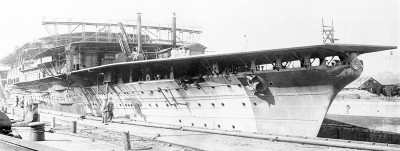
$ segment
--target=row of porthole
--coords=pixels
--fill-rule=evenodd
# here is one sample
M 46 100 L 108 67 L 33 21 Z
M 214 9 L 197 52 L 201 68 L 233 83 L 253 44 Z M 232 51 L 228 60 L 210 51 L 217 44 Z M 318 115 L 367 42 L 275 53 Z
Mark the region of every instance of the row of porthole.
M 133 106 L 133 104 L 125 104 L 125 106 Z M 257 103 L 255 102 L 252 103 L 254 104 L 252 105 L 257 106 Z M 246 105 L 243 101 L 242 104 L 243 106 L 247 106 Z M 221 106 L 225 106 L 225 104 L 223 103 L 221 103 Z M 199 103 L 198 102 L 198 106 L 201 107 L 201 104 Z M 215 106 L 215 104 L 213 103 L 210 104 L 213 106 Z M 167 107 L 170 107 L 168 106 L 170 105 L 166 104 Z M 151 104 L 149 104 L 149 107 L 151 107 Z M 158 107 L 158 104 L 156 104 L 156 107 Z M 119 106 L 122 106 L 120 103 Z
M 252 105 L 257 106 L 257 103 L 255 102 L 252 103 L 254 104 Z M 246 106 L 246 103 L 242 102 L 242 105 L 245 106 Z M 213 103 L 210 104 L 214 107 L 216 105 Z M 221 103 L 221 106 L 225 106 L 225 104 L 223 103 Z M 201 107 L 201 103 L 198 103 L 198 106 Z M 156 107 L 159 107 L 158 104 L 155 104 Z M 166 104 L 167 107 L 170 107 L 168 106 L 170 105 Z M 151 107 L 151 104 L 149 104 L 149 107 Z
M 101 104 L 92 104 L 94 105 L 90 104 L 84 104 L 84 106 L 101 106 Z
M 37 98 L 41 97 L 48 98 L 48 97 L 52 98 L 56 98 L 58 96 L 26 96 L 28 97 L 32 97 Z
M 127 107 L 132 107 L 135 105 L 131 104 L 123 104 Z M 244 107 L 246 105 L 243 101 L 242 104 Z M 257 106 L 257 103 L 254 102 L 254 104 L 253 102 L 254 106 Z M 89 104 L 84 104 L 84 106 L 89 106 Z M 212 103 L 211 102 L 212 106 L 216 106 L 214 105 L 216 104 Z M 225 104 L 223 103 L 220 104 L 223 106 L 225 106 Z M 156 107 L 159 107 L 158 104 L 155 104 Z M 167 104 L 165 105 L 168 107 L 171 105 Z M 198 102 L 198 106 L 201 106 L 200 102 L 199 104 Z M 93 104 L 93 106 L 97 106 L 97 104 Z M 122 106 L 122 104 L 119 104 L 119 106 Z M 149 104 L 149 107 L 151 107 L 151 104 Z
M 242 102 L 242 105 L 245 106 L 246 106 L 246 103 Z M 213 103 L 210 104 L 214 107 L 216 105 Z M 223 103 L 221 103 L 221 106 L 225 106 L 225 104 Z M 201 107 L 201 105 L 202 104 L 198 103 L 198 106 Z M 257 105 L 254 101 L 254 105 L 256 106 Z
M 216 126 L 219 128 L 221 128 L 221 125 L 219 124 Z M 232 125 L 232 128 L 235 129 L 236 128 L 235 125 Z M 204 127 L 207 127 L 207 124 L 204 123 Z M 183 123 L 182 122 L 179 118 L 179 123 Z M 195 126 L 194 123 L 191 123 L 192 126 Z
M 132 107 L 135 105 L 131 104 L 123 104 L 127 107 Z M 101 104 L 97 104 L 93 103 L 93 107 L 94 106 L 99 106 L 97 105 L 101 106 Z M 84 104 L 84 106 L 91 106 L 92 104 Z M 119 106 L 122 106 L 122 104 L 119 104 Z
M 85 94 L 75 94 L 73 95 L 66 95 L 66 97 L 70 97 L 79 96 L 77 95 L 82 96 Z M 133 92 L 122 92 L 120 93 L 117 94 L 126 94 L 135 93 Z M 100 95 L 107 95 L 103 93 L 102 93 L 97 94 Z M 142 94 L 145 94 L 143 93 L 145 92 L 141 91 Z M 241 87 L 240 83 L 238 86 Z M 175 90 L 179 91 L 179 89 L 177 89 Z M 168 90 L 166 90 L 164 91 L 168 92 Z M 115 93 L 110 93 L 112 95 Z M 228 87 L 231 87 L 229 84 Z M 215 88 L 213 85 L 212 88 Z M 158 92 L 161 92 L 159 89 Z M 50 97 L 54 97 L 56 96 L 52 96 Z M 183 90 L 188 90 L 186 89 L 185 89 Z M 151 91 L 149 92 L 154 92 L 152 91 Z
M 123 104 L 127 107 L 133 107 L 135 105 L 131 104 Z M 119 106 L 122 106 L 122 104 L 119 104 Z
M 67 97 L 71 97 L 80 95 L 81 96 L 85 95 L 83 94 L 75 94 L 71 95 L 67 95 Z M 119 93 L 116 94 L 125 94 L 136 93 L 134 92 L 121 92 Z M 97 95 L 107 95 L 104 93 L 100 93 Z M 239 87 L 241 87 L 241 84 L 238 84 Z M 231 85 L 226 85 L 229 87 L 231 87 Z M 215 88 L 215 86 L 210 86 L 213 88 Z M 158 90 L 156 91 L 160 92 L 162 91 Z M 139 92 L 143 93 L 145 92 L 141 91 Z M 175 89 L 178 91 L 179 91 L 179 89 Z M 167 92 L 168 92 L 168 90 L 164 90 Z M 112 95 L 115 93 L 110 93 Z M 186 90 L 188 89 L 183 89 Z M 154 91 L 149 91 L 152 92 Z
M 131 94 L 136 92 L 119 92 L 121 93 L 117 93 L 120 94 Z M 106 95 L 103 93 L 99 93 L 99 95 Z M 145 93 L 143 91 L 139 91 L 143 94 Z M 241 87 L 241 84 L 238 84 L 239 87 Z M 226 85 L 229 87 L 231 87 L 231 85 Z M 213 88 L 215 88 L 215 86 L 210 86 Z M 156 90 L 159 92 L 161 92 L 161 90 Z M 176 89 L 176 91 L 179 91 L 179 89 Z M 152 89 L 150 92 L 154 92 Z M 165 92 L 168 92 L 168 90 L 165 90 Z M 188 90 L 186 88 L 183 90 Z M 112 95 L 113 95 L 113 93 L 109 93 Z M 81 93 L 80 95 L 82 95 Z
M 159 105 L 157 104 L 154 105 L 157 107 L 159 107 Z M 168 106 L 170 105 L 166 104 L 167 107 L 170 107 Z M 151 104 L 149 104 L 149 107 L 151 107 Z

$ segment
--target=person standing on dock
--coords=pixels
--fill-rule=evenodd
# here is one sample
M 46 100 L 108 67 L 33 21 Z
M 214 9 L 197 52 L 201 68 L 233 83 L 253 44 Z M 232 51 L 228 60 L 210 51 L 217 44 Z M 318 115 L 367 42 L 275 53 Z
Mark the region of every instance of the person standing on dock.
M 114 116 L 113 113 L 114 106 L 111 96 L 107 103 L 107 112 L 108 110 L 107 115 L 108 113 L 107 118 L 107 122 L 111 122 Z
M 102 103 L 102 109 L 101 107 L 102 113 L 102 123 L 106 124 L 104 123 L 106 123 L 106 118 L 107 120 L 106 115 L 106 105 L 108 101 L 107 102 L 108 98 L 106 98 Z
M 15 107 L 18 107 L 19 99 L 17 95 L 16 97 L 16 102 Z
M 112 122 L 111 121 L 113 117 L 113 112 L 114 106 L 112 101 L 112 97 L 110 97 L 104 104 L 103 109 L 102 107 L 103 111 L 103 123 L 105 123 L 105 125 L 108 125 L 108 122 Z

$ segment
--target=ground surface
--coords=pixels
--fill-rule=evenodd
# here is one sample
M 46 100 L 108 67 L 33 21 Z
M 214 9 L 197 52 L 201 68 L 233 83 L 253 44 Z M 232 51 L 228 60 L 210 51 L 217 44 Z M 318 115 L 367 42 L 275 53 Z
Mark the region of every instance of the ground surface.
M 40 120 L 47 123 L 46 130 L 50 129 L 50 122 L 54 116 L 56 119 L 55 133 L 53 134 L 46 133 L 46 141 L 40 142 L 41 143 L 51 142 L 52 146 L 56 146 L 65 150 L 75 150 L 79 151 L 88 150 L 123 150 L 123 144 L 121 140 L 122 132 L 130 132 L 130 141 L 132 150 L 183 150 L 187 151 L 196 150 L 235 150 L 239 151 L 258 150 L 287 151 L 285 150 L 309 151 L 332 150 L 336 151 L 349 150 L 353 149 L 347 149 L 332 147 L 309 145 L 294 143 L 279 142 L 267 140 L 255 139 L 222 135 L 178 130 L 158 128 L 116 123 L 111 123 L 107 125 L 102 124 L 100 121 L 85 119 L 79 119 L 75 117 L 55 116 L 54 114 L 40 113 Z M 77 121 L 78 125 L 76 134 L 71 133 L 71 121 Z M 29 138 L 28 128 L 24 133 L 22 128 L 20 132 L 26 134 L 22 137 Z M 76 145 L 71 146 L 71 143 Z

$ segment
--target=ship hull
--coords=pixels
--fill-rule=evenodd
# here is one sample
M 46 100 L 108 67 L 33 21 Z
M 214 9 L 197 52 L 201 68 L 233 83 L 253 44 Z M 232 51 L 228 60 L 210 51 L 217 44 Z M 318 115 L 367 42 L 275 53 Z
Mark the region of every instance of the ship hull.
M 174 80 L 158 80 L 109 85 L 109 92 L 105 93 L 105 86 L 77 87 L 68 90 L 51 93 L 46 97 L 39 93 L 29 95 L 38 95 L 33 97 L 41 101 L 40 108 L 84 115 L 90 114 L 96 116 L 101 116 L 101 104 L 107 98 L 111 98 L 114 104 L 114 117 L 125 117 L 135 120 L 156 123 L 236 131 L 254 132 L 311 137 L 316 137 L 332 100 L 340 89 L 360 75 L 361 71 L 356 71 L 349 68 L 336 75 L 328 75 L 325 69 L 313 69 L 302 69 L 282 71 L 263 71 L 254 73 L 264 79 L 268 87 L 265 91 L 259 93 L 251 86 L 242 81 L 246 77 L 242 75 L 212 76 L 205 78 L 205 82 L 199 83 L 198 85 L 192 84 L 183 87 Z

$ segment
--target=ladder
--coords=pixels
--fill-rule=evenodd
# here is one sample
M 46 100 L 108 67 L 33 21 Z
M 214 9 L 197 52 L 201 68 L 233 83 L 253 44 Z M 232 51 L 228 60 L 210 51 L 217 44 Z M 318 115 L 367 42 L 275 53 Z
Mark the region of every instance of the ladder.
M 335 43 L 336 40 L 340 40 L 336 38 L 334 38 L 334 32 L 335 32 L 333 24 L 333 19 L 332 19 L 330 27 L 329 25 L 325 25 L 324 22 L 323 17 L 322 19 L 322 29 L 323 39 L 323 43 L 325 43 L 329 40 L 330 43 Z
M 124 27 L 123 23 L 119 22 L 118 23 L 118 24 L 120 28 L 121 32 L 116 36 L 118 36 L 118 40 L 120 44 L 121 48 L 121 50 L 125 53 L 131 53 L 128 43 L 130 39 L 128 38 L 130 38 L 127 34 Z

